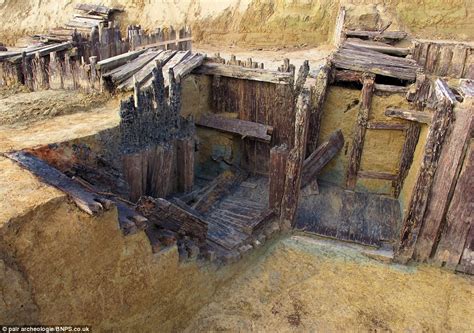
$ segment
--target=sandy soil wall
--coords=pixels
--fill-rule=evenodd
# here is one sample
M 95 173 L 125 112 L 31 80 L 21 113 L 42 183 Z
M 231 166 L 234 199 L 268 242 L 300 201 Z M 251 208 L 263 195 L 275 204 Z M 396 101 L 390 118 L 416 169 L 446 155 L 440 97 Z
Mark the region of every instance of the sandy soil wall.
M 379 27 L 390 21 L 394 29 L 402 28 L 410 31 L 419 37 L 432 38 L 474 40 L 474 7 L 471 0 L 304 0 L 185 0 L 178 1 L 158 0 L 102 0 L 103 5 L 123 6 L 126 12 L 118 18 L 122 26 L 133 23 L 140 23 L 145 29 L 153 29 L 167 24 L 178 25 L 185 23 L 193 26 L 196 43 L 213 43 L 221 46 L 236 44 L 252 47 L 269 47 L 298 46 L 306 44 L 312 46 L 328 41 L 331 36 L 340 2 L 348 7 L 348 23 L 368 28 Z M 0 15 L 2 22 L 0 29 L 0 41 L 12 43 L 25 34 L 43 32 L 55 25 L 61 25 L 68 21 L 74 10 L 74 5 L 83 0 L 0 0 Z

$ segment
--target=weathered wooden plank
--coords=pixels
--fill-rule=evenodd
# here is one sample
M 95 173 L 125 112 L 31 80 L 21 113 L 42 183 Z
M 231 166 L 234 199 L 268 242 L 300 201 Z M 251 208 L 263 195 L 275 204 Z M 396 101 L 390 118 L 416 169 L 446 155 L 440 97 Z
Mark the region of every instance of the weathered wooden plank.
M 433 114 L 427 111 L 422 112 L 420 111 L 408 110 L 393 108 L 386 108 L 388 109 L 384 112 L 386 116 L 396 118 L 413 121 L 426 124 L 431 124 L 433 118 Z
M 426 261 L 431 255 L 436 244 L 442 223 L 445 218 L 447 209 L 456 184 L 456 179 L 460 171 L 470 138 L 471 132 L 474 128 L 474 119 L 472 115 L 472 111 L 468 109 L 458 108 L 455 113 L 456 118 L 454 123 L 453 128 L 442 149 L 438 167 L 433 182 L 430 199 L 427 206 L 424 218 L 424 222 L 417 240 L 415 248 L 414 257 L 417 261 Z
M 195 146 L 195 142 L 193 138 L 187 138 L 183 139 L 177 139 L 177 166 L 178 190 L 181 192 L 188 192 L 192 191 L 194 184 L 194 166 Z
M 84 189 L 77 183 L 58 170 L 52 167 L 42 160 L 28 153 L 22 152 L 14 152 L 6 155 L 11 159 L 15 161 L 23 167 L 32 173 L 42 181 L 57 188 L 67 194 L 70 199 L 83 211 L 90 215 L 96 215 L 103 211 L 105 207 L 98 201 L 99 197 L 94 193 L 89 192 Z
M 409 54 L 411 50 L 410 48 L 399 47 L 395 47 L 385 43 L 370 41 L 365 41 L 360 39 L 352 38 L 348 38 L 345 43 L 349 45 L 357 46 L 366 48 L 375 51 L 386 54 L 394 55 L 399 56 L 405 56 Z
M 346 11 L 344 6 L 340 6 L 339 8 L 338 15 L 336 19 L 336 21 L 333 38 L 333 42 L 334 46 L 338 47 L 341 43 L 345 35 L 344 32 L 344 25 L 345 21 Z
M 358 177 L 362 178 L 375 179 L 387 180 L 394 181 L 398 179 L 398 175 L 396 174 L 392 174 L 384 172 L 368 171 L 364 171 L 360 170 L 359 172 L 358 170 Z
M 101 70 L 102 74 L 109 70 L 113 69 L 125 64 L 130 61 L 136 58 L 140 55 L 146 51 L 144 50 L 139 50 L 137 51 L 132 51 L 125 53 L 99 61 L 96 66 L 96 69 Z
M 345 32 L 346 36 L 351 37 L 362 37 L 372 39 L 380 39 L 397 40 L 401 40 L 407 37 L 407 33 L 403 31 L 386 31 L 382 32 L 374 31 L 352 30 L 348 30 L 346 31 Z
M 453 118 L 453 106 L 451 98 L 447 92 L 443 99 L 439 100 L 429 130 L 427 140 L 425 146 L 422 164 L 418 173 L 418 177 L 413 190 L 408 210 L 403 225 L 400 244 L 396 254 L 396 259 L 401 262 L 405 262 L 409 260 L 413 257 L 414 247 L 421 227 L 424 221 L 423 218 L 425 214 L 434 177 L 438 164 L 444 142 Z M 447 84 L 438 78 L 437 83 L 445 88 L 440 89 L 440 93 L 448 91 Z
M 463 252 L 470 229 L 474 224 L 474 154 L 474 142 L 471 142 L 457 182 L 449 208 L 446 214 L 446 224 L 438 244 L 434 258 L 434 261 L 446 267 L 454 270 L 459 263 Z
M 285 187 L 281 205 L 280 221 L 283 229 L 289 229 L 295 225 L 296 221 L 296 214 L 298 205 L 301 183 L 303 162 L 306 155 L 306 151 L 311 103 L 311 92 L 310 85 L 305 84 L 297 100 L 296 106 L 295 127 L 295 138 L 293 148 L 288 155 L 286 171 Z
M 238 230 L 234 227 L 225 223 L 214 220 L 215 221 L 210 220 L 208 226 L 208 240 L 217 244 L 229 250 L 235 249 L 239 246 L 246 240 L 250 237 L 250 236 Z
M 196 68 L 200 66 L 203 62 L 205 58 L 205 55 L 199 54 L 195 54 L 191 56 L 184 59 L 177 64 L 173 69 L 177 82 L 178 82 L 183 79 L 189 74 Z
M 458 271 L 468 274 L 474 275 L 474 224 L 471 222 L 469 233 L 466 239 L 465 245 L 461 259 L 459 264 L 456 269 Z
M 159 55 L 160 51 L 153 51 L 142 54 L 138 57 L 132 61 L 104 74 L 102 74 L 102 78 L 106 80 L 111 80 L 116 86 L 131 77 L 141 69 L 147 64 L 152 61 Z
M 386 122 L 368 122 L 367 125 L 367 129 L 380 130 L 400 130 L 404 131 L 408 129 L 409 125 L 410 124 L 401 124 Z
M 286 174 L 286 167 L 289 151 L 286 145 L 273 147 L 270 151 L 269 181 L 269 207 L 274 210 L 279 215 L 280 213 L 282 197 L 283 197 L 285 184 Z
M 341 130 L 338 130 L 331 134 L 328 140 L 322 144 L 303 162 L 302 172 L 301 189 L 308 185 L 314 180 L 324 167 L 342 148 L 344 144 L 344 138 Z
M 86 12 L 90 14 L 96 13 L 94 14 L 104 15 L 108 16 L 110 14 L 114 12 L 123 12 L 123 9 L 119 8 L 110 8 L 102 5 L 98 5 L 81 3 L 75 6 L 75 9 Z
M 273 127 L 249 121 L 229 118 L 218 116 L 212 114 L 208 114 L 200 117 L 196 122 L 197 125 L 214 129 L 235 134 L 238 134 L 242 136 L 259 140 L 266 142 L 271 142 L 271 134 L 273 130 Z
M 156 62 L 161 54 L 163 52 L 159 52 L 159 53 L 156 58 L 155 58 L 138 71 L 132 76 L 125 80 L 117 86 L 117 90 L 125 91 L 128 90 L 132 90 L 134 86 L 134 82 L 136 82 L 140 87 L 145 82 L 152 77 L 152 71 L 155 66 L 156 68 Z
M 374 84 L 374 87 L 376 91 L 387 93 L 398 93 L 405 94 L 408 92 L 409 88 L 410 87 L 402 86 L 392 85 L 380 84 L 376 84 L 378 83 Z
M 273 71 L 262 69 L 248 68 L 237 66 L 228 65 L 216 63 L 205 62 L 192 72 L 196 74 L 215 75 L 240 79 L 266 82 L 282 84 L 289 84 L 293 82 L 294 77 L 292 73 Z
M 357 181 L 357 175 L 359 170 L 367 125 L 373 94 L 375 77 L 373 75 L 365 74 L 363 81 L 363 86 L 361 94 L 361 102 L 356 125 L 354 135 L 346 178 L 346 187 L 349 189 L 354 189 Z

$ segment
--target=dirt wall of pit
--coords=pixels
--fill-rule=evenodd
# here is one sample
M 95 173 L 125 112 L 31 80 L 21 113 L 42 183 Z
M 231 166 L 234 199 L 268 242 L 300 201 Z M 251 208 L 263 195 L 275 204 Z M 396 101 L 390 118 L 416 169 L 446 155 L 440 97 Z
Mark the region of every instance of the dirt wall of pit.
M 243 267 L 231 266 L 219 270 L 193 262 L 180 263 L 176 246 L 154 255 L 144 231 L 132 236 L 123 236 L 119 228 L 115 209 L 94 218 L 82 212 L 62 193 L 39 182 L 36 178 L 7 159 L 0 157 L 0 191 L 4 200 L 0 205 L 3 209 L 0 215 L 0 322 L 7 324 L 22 324 L 78 323 L 90 325 L 97 331 L 155 331 L 179 331 L 185 328 L 189 319 L 203 306 L 209 302 L 217 289 L 236 272 L 241 271 Z
M 180 26 L 184 23 L 193 26 L 196 43 L 213 43 L 220 46 L 237 44 L 248 47 L 276 47 L 308 45 L 313 46 L 327 42 L 331 37 L 339 4 L 344 4 L 348 11 L 347 19 L 349 26 L 354 25 L 364 28 L 372 28 L 381 27 L 392 21 L 391 29 L 403 29 L 411 32 L 416 36 L 423 38 L 474 40 L 474 7 L 470 0 L 343 0 L 336 1 L 326 0 L 186 0 L 178 1 L 154 0 L 104 0 L 100 3 L 109 6 L 123 6 L 126 11 L 117 18 L 123 28 L 130 24 L 140 24 L 146 29 L 153 29 L 166 25 Z M 72 16 L 76 4 L 84 1 L 79 0 L 41 0 L 0 0 L 0 15 L 2 22 L 0 29 L 0 41 L 9 44 L 16 43 L 19 37 L 29 34 L 45 32 L 51 27 L 64 25 Z

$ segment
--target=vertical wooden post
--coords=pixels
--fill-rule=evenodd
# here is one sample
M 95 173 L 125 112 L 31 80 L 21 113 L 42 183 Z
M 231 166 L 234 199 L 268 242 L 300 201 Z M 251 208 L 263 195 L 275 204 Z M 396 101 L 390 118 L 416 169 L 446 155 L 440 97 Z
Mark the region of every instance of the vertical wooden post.
M 307 141 L 307 137 L 309 122 L 311 92 L 309 87 L 305 84 L 298 98 L 296 105 L 295 128 L 295 138 L 294 145 L 288 156 L 286 168 L 286 175 L 284 192 L 281 205 L 281 211 L 280 218 L 283 228 L 288 230 L 296 224 L 296 215 L 298 204 L 300 190 L 302 165 L 305 157 Z
M 364 74 L 363 79 L 363 86 L 361 96 L 361 105 L 359 111 L 353 140 L 346 181 L 346 187 L 352 190 L 354 189 L 357 181 L 357 174 L 359 170 L 362 153 L 369 114 L 373 94 L 375 78 L 373 74 Z
M 456 99 L 445 82 L 439 79 L 436 82 L 436 94 L 438 98 L 438 102 L 429 131 L 427 141 L 425 147 L 423 160 L 412 195 L 407 213 L 403 225 L 399 247 L 396 253 L 396 260 L 400 262 L 406 262 L 413 257 L 414 249 L 424 218 L 435 173 L 437 169 L 442 147 L 453 118 L 453 106 Z
M 289 152 L 288 148 L 285 144 L 283 145 L 274 147 L 270 150 L 269 191 L 269 207 L 274 210 L 278 217 L 280 215 L 282 198 L 284 193 L 286 176 L 286 166 Z
M 92 90 L 96 90 L 95 89 L 97 85 L 96 84 L 97 77 L 98 79 L 96 68 L 97 60 L 97 56 L 93 56 L 89 58 L 90 64 L 90 83 Z
M 178 191 L 183 192 L 188 192 L 192 191 L 194 184 L 194 163 L 195 143 L 193 138 L 185 138 L 177 140 L 177 165 Z
M 408 128 L 405 132 L 405 141 L 402 150 L 401 161 L 400 159 L 398 179 L 394 182 L 394 197 L 398 198 L 402 188 L 405 179 L 408 174 L 419 138 L 419 136 L 421 129 L 421 125 L 415 122 L 411 122 Z

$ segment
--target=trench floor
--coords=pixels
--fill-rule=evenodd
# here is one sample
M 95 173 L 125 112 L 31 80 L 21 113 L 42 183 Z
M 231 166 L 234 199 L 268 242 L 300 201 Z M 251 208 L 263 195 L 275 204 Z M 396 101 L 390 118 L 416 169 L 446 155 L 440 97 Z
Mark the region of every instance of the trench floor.
M 472 332 L 474 325 L 474 277 L 459 275 L 426 265 L 406 266 L 385 263 L 367 256 L 354 245 L 297 235 L 275 242 L 263 255 L 254 258 L 256 264 L 218 291 L 216 297 L 194 317 L 186 331 L 191 332 L 214 331 L 267 332 L 293 332 L 386 331 L 437 331 Z

